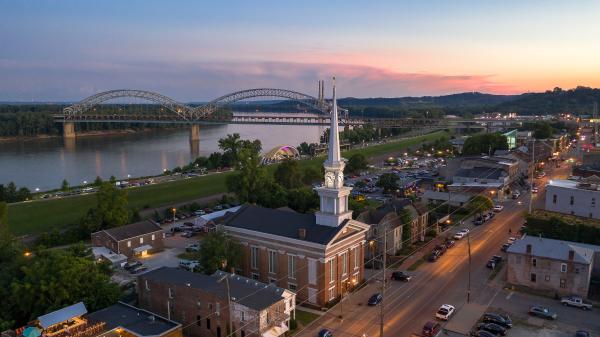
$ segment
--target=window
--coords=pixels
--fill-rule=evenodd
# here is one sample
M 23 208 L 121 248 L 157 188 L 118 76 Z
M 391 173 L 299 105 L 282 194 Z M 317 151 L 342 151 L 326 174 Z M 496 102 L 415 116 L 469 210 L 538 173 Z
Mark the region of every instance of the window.
M 258 247 L 251 247 L 251 268 L 254 269 L 258 269 L 258 264 L 259 252 Z
M 566 288 L 566 280 L 564 279 L 560 279 L 560 288 Z
M 532 258 L 532 266 L 535 267 L 537 266 L 537 260 L 536 258 Z
M 557 195 L 555 194 L 554 193 L 553 197 L 552 201 L 553 199 L 553 204 L 556 204 L 557 202 Z
M 151 236 L 151 240 L 154 241 L 155 239 L 155 234 L 152 234 Z
M 329 274 L 330 279 L 330 283 L 333 283 L 335 280 L 335 259 L 332 259 L 330 262 Z
M 346 275 L 347 273 L 347 253 L 343 253 L 341 256 L 342 270 L 342 275 Z
M 354 269 L 358 269 L 359 268 L 359 264 L 360 254 L 359 247 L 355 247 L 354 250 Z
M 272 250 L 269 250 L 269 255 L 268 253 L 269 259 L 269 273 L 276 273 L 277 269 L 277 252 Z
M 550 281 L 550 275 L 545 275 L 545 280 L 546 282 Z
M 290 284 L 292 283 L 288 284 L 288 286 L 289 290 L 294 291 L 298 290 L 297 289 L 297 285 L 295 284 Z
M 219 316 L 220 314 L 220 302 L 216 302 L 215 311 L 216 315 Z
M 560 268 L 562 273 L 566 273 L 567 271 L 567 264 L 563 263 L 561 263 L 561 268 Z
M 210 322 L 211 324 L 210 318 L 206 318 L 206 326 L 209 331 L 211 329 Z
M 259 280 L 259 274 L 257 273 L 252 273 L 252 279 L 255 280 Z
M 127 241 L 127 247 L 131 247 L 131 241 Z
M 288 277 L 294 279 L 296 278 L 296 256 L 290 255 L 288 255 Z
M 143 237 L 140 237 L 140 241 L 139 239 L 140 244 L 143 244 Z
M 536 275 L 535 273 L 531 273 L 530 278 L 531 282 L 536 282 Z
M 595 207 L 595 198 L 591 198 L 591 207 Z
M 197 314 L 196 319 L 197 326 L 201 326 L 201 317 L 202 316 L 198 315 Z
M 574 196 L 571 196 L 570 199 L 570 205 L 574 205 Z
M 241 314 L 241 321 L 244 322 L 245 320 L 245 313 L 242 309 Z
M 333 287 L 329 289 L 329 300 L 333 300 L 335 297 L 335 287 Z

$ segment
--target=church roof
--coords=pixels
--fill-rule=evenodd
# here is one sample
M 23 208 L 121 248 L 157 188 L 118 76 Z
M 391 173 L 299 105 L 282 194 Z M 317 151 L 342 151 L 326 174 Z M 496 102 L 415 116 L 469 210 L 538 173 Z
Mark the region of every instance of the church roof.
M 326 245 L 343 229 L 349 220 L 345 220 L 341 225 L 336 227 L 320 225 L 316 224 L 316 218 L 314 214 L 305 214 L 283 210 L 266 208 L 247 204 L 240 208 L 237 212 L 226 215 L 223 220 L 223 226 L 239 228 L 295 239 L 299 239 L 299 229 L 306 229 L 306 235 L 303 241 Z

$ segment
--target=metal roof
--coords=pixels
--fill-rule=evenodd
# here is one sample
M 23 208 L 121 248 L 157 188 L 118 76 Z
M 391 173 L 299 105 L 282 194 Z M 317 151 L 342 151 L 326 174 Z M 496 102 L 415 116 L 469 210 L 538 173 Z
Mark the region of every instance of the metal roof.
M 54 325 L 71 319 L 75 317 L 81 316 L 87 313 L 87 310 L 83 302 L 80 302 L 67 307 L 66 307 L 44 315 L 39 317 L 38 318 L 39 325 L 44 329 Z
M 519 240 L 517 240 L 508 248 L 507 252 L 510 253 L 527 254 L 527 245 L 531 245 L 531 255 L 537 257 L 541 257 L 564 261 L 568 261 L 569 251 L 574 251 L 574 262 L 585 264 L 591 264 L 593 260 L 593 256 L 595 252 L 600 252 L 600 246 L 579 243 L 531 236 L 527 236 Z
M 163 230 L 158 224 L 156 224 L 149 220 L 143 221 L 126 225 L 102 230 L 106 233 L 111 237 L 118 241 L 123 241 L 135 237 L 156 232 Z

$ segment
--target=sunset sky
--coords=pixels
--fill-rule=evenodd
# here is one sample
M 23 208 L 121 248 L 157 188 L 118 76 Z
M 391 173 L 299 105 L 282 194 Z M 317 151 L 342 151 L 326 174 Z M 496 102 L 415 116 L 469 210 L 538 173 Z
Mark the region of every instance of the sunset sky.
M 469 91 L 496 93 L 516 93 L 547 90 L 554 87 L 571 88 L 579 85 L 600 87 L 600 1 L 349 1 L 230 1 L 22 1 L 0 0 L 0 101 L 63 101 L 78 100 L 100 91 L 122 88 L 132 88 L 156 91 L 183 102 L 208 100 L 233 91 L 256 87 L 273 87 L 291 89 L 316 95 L 317 80 L 338 76 L 340 96 L 369 97 L 393 97 L 415 95 L 436 95 Z

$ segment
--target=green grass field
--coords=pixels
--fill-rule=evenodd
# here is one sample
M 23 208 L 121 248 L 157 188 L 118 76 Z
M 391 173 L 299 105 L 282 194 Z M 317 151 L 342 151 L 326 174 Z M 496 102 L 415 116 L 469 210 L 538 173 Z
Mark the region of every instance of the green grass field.
M 54 229 L 59 229 L 74 224 L 91 208 L 95 205 L 95 195 L 85 195 L 60 199 L 42 200 L 20 203 L 10 204 L 8 218 L 9 225 L 14 235 L 37 234 Z M 232 172 L 218 174 L 140 187 L 128 190 L 129 205 L 135 209 L 152 208 L 209 196 L 219 193 L 226 192 L 225 180 Z M 431 141 L 448 133 L 440 131 L 406 140 L 383 144 L 361 149 L 348 150 L 343 153 L 347 157 L 356 153 L 362 153 L 368 157 L 403 151 L 408 147 L 414 146 L 426 141 Z M 301 161 L 299 166 L 303 168 L 311 166 L 319 169 L 325 158 Z M 274 170 L 274 165 L 268 169 Z

